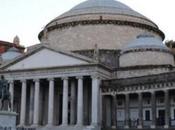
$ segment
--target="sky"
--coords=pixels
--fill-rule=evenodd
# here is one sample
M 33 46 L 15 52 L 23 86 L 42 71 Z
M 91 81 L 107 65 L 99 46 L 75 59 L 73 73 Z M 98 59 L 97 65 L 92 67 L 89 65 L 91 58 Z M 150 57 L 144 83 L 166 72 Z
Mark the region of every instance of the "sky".
M 42 30 L 47 23 L 56 17 L 63 13 L 67 11 L 79 3 L 84 1 L 86 0 L 0 0 L 0 40 L 2 40 L 12 42 L 14 37 L 18 35 L 23 46 L 28 46 L 39 43 L 38 37 L 38 33 Z M 121 2 L 129 6 L 133 9 L 147 17 L 156 23 L 159 27 L 165 34 L 166 35 L 166 39 L 164 40 L 175 40 L 175 7 L 174 9 L 175 4 L 175 0 L 118 0 Z

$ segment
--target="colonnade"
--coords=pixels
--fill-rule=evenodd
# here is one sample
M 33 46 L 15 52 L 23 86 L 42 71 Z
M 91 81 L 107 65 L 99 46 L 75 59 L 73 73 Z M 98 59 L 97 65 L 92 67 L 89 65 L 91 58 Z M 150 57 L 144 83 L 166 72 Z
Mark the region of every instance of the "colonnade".
M 77 91 L 77 100 L 75 105 L 75 101 L 70 103 L 71 108 L 70 113 L 70 123 L 78 126 L 82 126 L 83 124 L 83 80 L 83 76 L 79 76 L 75 78 L 77 81 L 77 90 L 75 87 L 75 82 L 70 82 L 70 86 L 71 98 L 75 99 L 76 95 L 76 89 Z M 99 100 L 100 84 L 100 80 L 98 76 L 91 76 L 92 84 L 91 83 L 92 91 L 91 97 L 92 95 L 91 104 L 91 124 L 94 125 L 98 125 L 99 123 Z M 69 125 L 68 122 L 68 116 L 69 110 L 68 106 L 69 98 L 68 100 L 69 88 L 69 77 L 63 77 L 61 78 L 63 85 L 63 92 L 62 105 L 62 126 L 66 126 Z M 55 100 L 54 95 L 54 91 L 55 85 L 54 78 L 48 78 L 49 85 L 48 100 L 48 119 L 47 126 L 53 126 L 54 122 L 54 104 Z M 32 126 L 36 126 L 35 127 L 39 126 L 39 114 L 40 94 L 40 87 L 41 89 L 40 83 L 40 79 L 33 79 L 34 85 L 34 103 L 33 118 L 33 122 Z M 20 119 L 19 126 L 25 126 L 26 112 L 26 107 L 27 85 L 27 81 L 28 80 L 24 79 L 20 81 L 21 83 L 21 98 L 20 115 Z M 14 88 L 15 88 L 14 84 L 14 80 L 9 82 L 10 86 L 11 99 L 11 103 L 14 104 Z M 75 115 L 75 108 L 77 108 L 77 115 Z M 77 118 L 74 117 L 76 116 Z
M 167 128 L 171 127 L 170 126 L 170 97 L 169 90 L 165 89 L 166 90 L 159 90 L 163 92 L 164 92 L 164 101 L 165 119 L 165 125 L 162 127 Z M 150 127 L 154 129 L 154 128 L 158 127 L 156 125 L 156 119 L 157 121 L 156 114 L 157 106 L 156 91 L 152 91 L 150 92 L 146 92 L 144 93 L 149 93 L 151 95 L 150 100 L 151 114 L 152 116 L 151 125 Z M 134 93 L 138 96 L 137 100 L 138 108 L 137 106 L 138 112 L 138 117 L 137 128 L 142 129 L 140 128 L 144 128 L 143 111 L 143 96 L 144 92 L 139 92 L 141 93 Z M 124 125 L 123 127 L 127 129 L 131 127 L 130 124 L 131 119 L 130 114 L 130 94 L 132 93 L 130 93 L 120 94 L 125 96 L 124 105 L 125 116 Z M 111 123 L 111 127 L 116 128 L 117 126 L 117 96 L 119 95 L 112 95 L 112 106 Z

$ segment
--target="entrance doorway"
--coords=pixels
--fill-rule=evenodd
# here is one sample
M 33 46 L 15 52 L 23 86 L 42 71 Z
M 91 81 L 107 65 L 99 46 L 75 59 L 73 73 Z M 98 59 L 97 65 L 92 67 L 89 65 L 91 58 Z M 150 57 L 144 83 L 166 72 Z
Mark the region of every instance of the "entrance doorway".
M 165 124 L 165 110 L 158 110 L 158 114 L 157 123 L 158 126 L 164 126 Z

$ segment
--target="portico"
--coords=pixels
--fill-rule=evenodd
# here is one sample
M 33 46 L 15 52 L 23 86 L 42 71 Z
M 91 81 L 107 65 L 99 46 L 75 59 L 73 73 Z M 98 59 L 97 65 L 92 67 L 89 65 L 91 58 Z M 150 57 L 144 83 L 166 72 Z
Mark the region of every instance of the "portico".
M 93 76 L 77 76 L 75 77 L 69 77 L 59 78 L 62 82 L 62 86 L 57 86 L 54 84 L 58 81 L 58 78 L 54 78 L 49 78 L 49 80 L 45 80 L 46 84 L 48 84 L 48 99 L 43 101 L 41 95 L 43 95 L 41 89 L 41 87 L 45 87 L 46 86 L 41 86 L 42 79 L 34 79 L 30 82 L 34 82 L 34 104 L 29 104 L 34 106 L 32 110 L 30 110 L 32 107 L 26 105 L 29 100 L 30 103 L 30 96 L 28 99 L 27 95 L 30 93 L 27 93 L 27 88 L 32 87 L 27 85 L 28 79 L 20 81 L 21 83 L 16 86 L 13 83 L 14 87 L 21 87 L 21 102 L 20 100 L 21 107 L 19 111 L 20 115 L 20 120 L 18 123 L 20 127 L 23 126 L 32 126 L 36 127 L 38 126 L 42 126 L 44 122 L 45 119 L 48 122 L 44 124 L 48 126 L 48 127 L 57 126 L 69 126 L 67 125 L 83 126 L 84 124 L 84 120 L 83 122 L 84 117 L 83 100 L 86 100 L 82 97 L 84 97 L 83 89 L 84 87 L 83 83 L 84 79 L 89 80 L 89 86 L 92 81 L 93 84 L 88 88 L 91 89 L 98 89 L 95 91 L 90 95 L 87 96 L 92 98 L 89 98 L 93 100 L 89 101 L 92 103 L 92 107 L 87 109 L 91 109 L 93 110 L 91 118 L 91 120 L 88 124 L 98 125 L 99 121 L 98 116 L 99 116 L 98 109 L 99 97 L 97 93 L 95 92 L 99 92 L 100 83 L 99 79 Z M 58 111 L 62 111 L 62 115 L 61 116 L 60 114 L 58 118 L 55 117 L 54 112 L 55 105 L 54 102 L 58 102 L 60 107 L 61 105 L 63 109 Z M 56 87 L 60 87 L 62 91 L 63 92 L 59 92 L 62 96 L 62 102 L 60 102 L 55 98 L 55 94 L 54 89 Z M 42 113 L 43 109 L 44 106 L 43 106 L 39 104 L 44 104 L 40 102 L 46 102 L 48 105 L 47 109 L 48 113 Z M 27 112 L 25 111 L 33 111 L 32 116 L 33 118 L 30 125 L 29 118 L 31 117 L 25 113 Z M 70 82 L 70 80 L 72 84 L 76 84 L 75 88 L 71 88 L 73 86 L 69 86 Z M 76 91 L 72 90 L 72 92 L 71 93 L 71 89 L 74 89 L 76 90 L 77 95 L 72 95 Z M 47 117 L 47 120 L 46 118 L 42 121 L 40 118 L 41 116 L 43 117 Z M 70 100 L 71 96 L 75 96 L 74 100 Z M 56 120 L 56 119 L 60 119 L 61 117 L 61 121 Z M 73 104 L 73 105 L 69 107 L 69 104 Z M 78 111 L 75 115 L 74 111 Z M 59 124 L 55 124 L 55 122 L 59 122 Z M 14 79 L 12 83 L 16 82 Z M 16 92 L 15 90 L 13 94 Z M 74 117 L 72 117 L 73 115 L 74 113 Z M 71 122 L 75 122 L 74 124 Z M 57 108 L 60 109 L 61 107 Z M 71 80 L 74 79 L 73 81 Z M 76 110 L 74 109 L 77 108 Z
M 29 63 L 34 65 L 32 68 L 27 68 L 28 65 L 24 66 L 22 62 L 29 59 L 36 58 L 35 54 L 29 56 L 16 63 L 9 66 L 5 69 L 3 73 L 10 84 L 10 91 L 12 96 L 11 100 L 14 109 L 19 115 L 17 118 L 17 125 L 20 127 L 32 127 L 36 128 L 44 126 L 49 127 L 67 127 L 71 126 L 78 127 L 92 126 L 99 127 L 100 123 L 99 107 L 100 101 L 100 89 L 101 79 L 108 78 L 110 77 L 110 73 L 108 69 L 103 66 L 98 66 L 88 59 L 86 59 L 69 56 L 66 54 L 63 55 L 62 53 L 56 52 L 44 47 L 45 48 L 38 50 L 44 58 L 44 50 L 55 55 L 54 59 L 63 57 L 69 59 L 68 61 L 64 61 L 65 67 L 59 66 L 55 67 L 51 67 L 52 60 L 47 67 L 37 68 L 37 63 Z M 20 65 L 22 65 L 24 71 L 20 72 Z M 72 63 L 69 63 L 71 59 Z M 54 66 L 55 63 L 52 64 Z

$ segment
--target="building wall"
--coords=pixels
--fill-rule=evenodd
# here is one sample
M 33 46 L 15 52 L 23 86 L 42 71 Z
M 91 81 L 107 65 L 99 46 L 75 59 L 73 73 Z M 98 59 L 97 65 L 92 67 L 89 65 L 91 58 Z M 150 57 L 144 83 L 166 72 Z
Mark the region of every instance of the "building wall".
M 95 44 L 98 44 L 98 48 L 101 49 L 121 49 L 126 46 L 129 42 L 133 40 L 140 34 L 144 33 L 148 30 L 144 30 L 139 28 L 135 28 L 130 26 L 118 25 L 106 25 L 108 24 L 102 25 L 88 25 L 84 26 L 80 25 L 73 27 L 65 28 L 61 30 L 54 30 L 48 33 L 48 40 L 47 42 L 54 47 L 59 49 L 66 50 L 82 50 L 93 49 L 95 48 Z M 153 33 L 155 36 L 160 38 L 157 34 Z
M 146 102 L 147 98 L 144 98 L 143 101 L 143 120 L 145 125 L 147 125 L 151 122 L 152 118 L 152 114 L 151 113 L 152 113 L 151 102 L 149 102 L 149 104 Z M 122 122 L 126 121 L 125 120 L 125 106 L 123 104 L 125 104 L 123 99 L 123 101 L 122 105 L 121 106 L 117 106 L 117 110 L 116 108 L 117 114 L 117 120 L 119 124 L 119 126 L 122 126 Z M 133 107 L 133 104 L 135 104 L 135 100 L 130 100 L 130 118 L 133 123 L 137 120 L 139 116 L 138 115 L 139 111 L 138 110 L 138 106 Z M 171 96 L 170 99 L 170 116 L 173 127 L 175 124 L 175 120 L 174 116 L 175 112 L 175 102 L 173 100 L 174 96 Z M 159 110 L 165 110 L 164 102 L 162 103 L 159 102 L 160 99 L 165 97 L 161 96 L 158 96 L 156 100 L 156 118 L 160 117 L 159 116 Z M 150 112 L 150 119 L 151 120 L 147 121 L 146 122 L 145 111 L 149 111 Z
M 120 67 L 134 66 L 145 65 L 164 65 L 162 64 L 174 65 L 174 58 L 172 54 L 163 52 L 153 51 L 143 51 L 139 52 L 132 52 L 124 54 L 120 56 L 120 60 L 119 61 Z
M 171 70 L 168 68 L 151 68 L 149 69 L 138 69 L 124 70 L 117 71 L 115 74 L 115 77 L 120 78 L 125 78 L 136 77 L 150 75 L 164 73 L 173 71 L 175 70 Z

